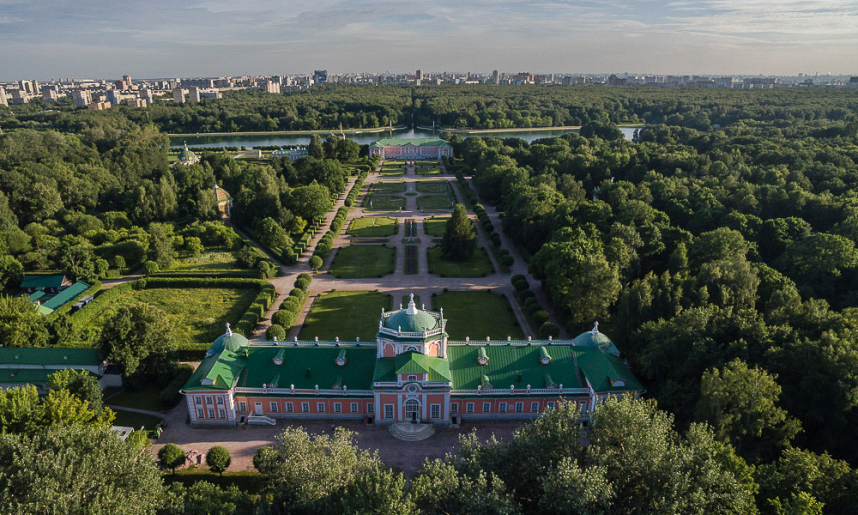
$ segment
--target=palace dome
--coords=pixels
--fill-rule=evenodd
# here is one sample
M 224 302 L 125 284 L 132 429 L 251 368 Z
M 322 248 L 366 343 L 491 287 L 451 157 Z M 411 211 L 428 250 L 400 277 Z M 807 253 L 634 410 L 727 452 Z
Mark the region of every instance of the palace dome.
M 597 349 L 610 354 L 619 355 L 619 351 L 611 340 L 605 334 L 598 332 L 598 323 L 596 323 L 593 330 L 582 333 L 573 339 L 573 341 L 576 346 L 587 348 L 589 350 L 593 350 Z
M 248 339 L 242 335 L 234 332 L 229 327 L 228 323 L 226 332 L 217 338 L 212 344 L 207 352 L 207 356 L 218 354 L 223 350 L 227 350 L 232 352 L 236 352 L 241 348 L 249 345 Z
M 418 310 L 413 302 L 413 294 L 407 309 L 396 312 L 385 321 L 385 327 L 392 330 L 404 332 L 408 332 L 423 333 L 440 327 L 440 321 L 430 314 L 425 311 Z

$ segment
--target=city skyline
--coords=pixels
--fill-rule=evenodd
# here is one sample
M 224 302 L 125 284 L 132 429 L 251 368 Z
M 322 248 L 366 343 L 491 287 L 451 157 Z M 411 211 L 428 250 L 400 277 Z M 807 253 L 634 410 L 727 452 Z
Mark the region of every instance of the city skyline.
M 330 73 L 430 71 L 454 70 L 483 72 L 525 70 L 534 73 L 624 73 L 738 75 L 855 74 L 858 69 L 858 2 L 841 0 L 773 0 L 643 1 L 629 4 L 621 1 L 473 2 L 466 6 L 445 0 L 426 1 L 417 5 L 383 1 L 357 1 L 321 0 L 310 7 L 291 1 L 255 0 L 238 4 L 219 0 L 201 0 L 179 5 L 159 0 L 112 9 L 104 1 L 58 2 L 0 0 L 0 42 L 6 50 L 0 57 L 1 79 L 76 77 L 121 77 L 125 72 L 137 77 L 256 75 L 275 73 L 303 73 L 325 67 Z

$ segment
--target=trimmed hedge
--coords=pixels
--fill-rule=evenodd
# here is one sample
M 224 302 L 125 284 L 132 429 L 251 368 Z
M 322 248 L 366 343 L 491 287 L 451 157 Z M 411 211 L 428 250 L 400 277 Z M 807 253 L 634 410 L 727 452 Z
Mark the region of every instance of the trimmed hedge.
M 163 406 L 171 408 L 176 406 L 182 398 L 180 391 L 181 389 L 194 372 L 194 368 L 186 364 L 179 364 L 176 376 L 163 388 L 159 395 L 159 401 Z

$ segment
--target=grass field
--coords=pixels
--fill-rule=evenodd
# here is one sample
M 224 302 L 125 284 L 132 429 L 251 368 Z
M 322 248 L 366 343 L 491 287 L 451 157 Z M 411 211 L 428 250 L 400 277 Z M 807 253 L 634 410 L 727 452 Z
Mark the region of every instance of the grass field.
M 376 194 L 395 194 L 404 193 L 406 190 L 406 186 L 405 182 L 381 182 L 370 185 L 370 191 Z
M 448 181 L 432 181 L 426 180 L 426 181 L 417 181 L 417 190 L 419 193 L 434 194 L 450 194 L 450 187 Z
M 472 257 L 466 261 L 459 262 L 449 261 L 442 258 L 442 251 L 440 246 L 428 248 L 428 264 L 429 272 L 442 277 L 467 278 L 484 277 L 494 272 L 494 269 L 486 251 L 482 248 L 476 249 Z
M 387 217 L 362 217 L 352 221 L 346 233 L 358 237 L 381 237 L 392 236 L 398 232 L 398 220 Z
M 330 273 L 338 278 L 376 278 L 393 273 L 395 268 L 396 249 L 380 245 L 352 245 L 338 250 L 330 269 Z
M 238 268 L 238 266 L 233 252 L 221 249 L 208 249 L 199 256 L 195 257 L 184 257 L 176 259 L 174 265 L 170 270 L 175 271 L 211 271 L 232 270 Z
M 454 201 L 453 196 L 447 195 L 425 195 L 417 198 L 417 208 L 423 210 L 442 210 L 453 211 Z
M 385 176 L 392 176 L 403 175 L 406 173 L 406 169 L 403 167 L 382 167 L 380 171 L 380 175 Z
M 440 175 L 441 173 L 440 168 L 434 167 L 420 167 L 416 168 L 416 175 Z
M 381 308 L 390 309 L 392 300 L 391 296 L 383 293 L 368 291 L 336 291 L 320 295 L 313 304 L 299 333 L 299 340 L 312 340 L 318 336 L 320 340 L 332 340 L 336 337 L 348 342 L 358 336 L 363 341 L 374 342 L 380 316 Z
M 434 237 L 443 237 L 445 233 L 447 224 L 449 217 L 443 217 L 441 218 L 433 217 L 423 221 L 425 231 L 427 235 Z
M 235 326 L 257 295 L 257 289 L 199 288 L 150 288 L 142 290 L 130 290 L 123 293 L 91 320 L 90 325 L 99 328 L 121 307 L 143 302 L 153 305 L 165 311 L 175 331 L 177 343 L 189 342 L 194 343 L 210 343 L 223 333 L 226 321 Z
M 119 410 L 115 410 L 116 416 L 113 425 L 131 427 L 137 430 L 141 429 L 141 425 L 145 430 L 154 430 L 157 425 L 163 420 L 157 417 L 145 414 Z
M 432 297 L 432 309 L 436 311 L 443 307 L 445 317 L 449 322 L 446 329 L 451 339 L 462 340 L 469 336 L 472 340 L 483 340 L 487 337 L 497 340 L 504 340 L 509 336 L 516 340 L 524 337 L 508 301 L 504 296 L 488 292 L 466 292 L 450 291 Z
M 163 406 L 160 402 L 159 397 L 162 388 L 157 385 L 147 385 L 146 387 L 135 391 L 123 390 L 116 394 L 105 399 L 104 403 L 113 405 L 152 411 L 161 411 L 171 408 Z
M 365 197 L 364 206 L 366 209 L 378 211 L 398 211 L 406 206 L 406 201 L 405 197 L 397 195 L 381 195 L 369 194 Z

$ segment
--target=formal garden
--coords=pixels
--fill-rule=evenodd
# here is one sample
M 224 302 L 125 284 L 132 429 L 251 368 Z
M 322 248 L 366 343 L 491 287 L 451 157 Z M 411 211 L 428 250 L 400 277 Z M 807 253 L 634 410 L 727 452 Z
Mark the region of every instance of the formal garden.
M 455 205 L 455 201 L 452 195 L 424 195 L 417 198 L 417 208 L 421 211 L 452 211 Z
M 337 337 L 345 341 L 350 341 L 357 337 L 366 342 L 374 342 L 378 326 L 378 322 L 382 308 L 388 310 L 392 308 L 392 299 L 390 295 L 374 291 L 334 291 L 319 295 L 313 303 L 310 310 L 305 319 L 298 336 L 300 340 L 313 340 L 316 336 L 321 340 L 333 340 Z
M 485 249 L 481 248 L 477 248 L 469 258 L 459 261 L 450 260 L 443 257 L 443 252 L 441 246 L 437 246 L 427 249 L 428 265 L 428 269 L 429 273 L 443 277 L 460 278 L 472 278 L 485 277 L 495 272 L 494 268 Z
M 396 249 L 382 245 L 352 245 L 338 249 L 330 268 L 329 273 L 337 278 L 351 279 L 366 278 L 379 278 L 393 273 L 395 269 Z
M 451 187 L 449 182 L 442 180 L 422 180 L 417 182 L 417 192 L 427 194 L 451 194 Z
M 371 192 L 364 196 L 363 207 L 369 211 L 399 211 L 405 208 L 406 204 L 406 197 L 399 195 L 379 195 Z
M 398 194 L 406 192 L 406 183 L 401 181 L 397 181 L 395 182 L 380 182 L 369 185 L 368 191 L 377 194 Z
M 424 230 L 427 235 L 438 238 L 444 237 L 444 235 L 449 217 L 432 217 L 424 220 L 423 221 Z
M 349 235 L 360 238 L 375 238 L 392 236 L 398 233 L 398 220 L 388 217 L 362 217 L 352 220 L 347 232 Z
M 440 294 L 432 294 L 432 310 L 437 311 L 443 308 L 445 319 L 450 321 L 446 329 L 451 340 L 463 340 L 467 337 L 476 341 L 484 341 L 487 336 L 494 340 L 504 340 L 508 337 L 522 340 L 524 336 L 510 304 L 504 295 L 485 290 L 486 291 L 446 291 Z

